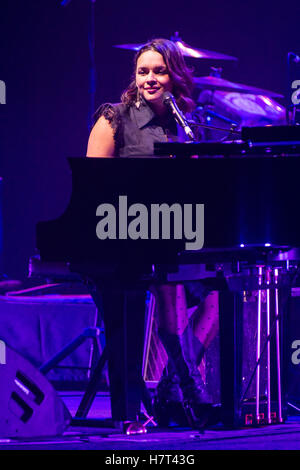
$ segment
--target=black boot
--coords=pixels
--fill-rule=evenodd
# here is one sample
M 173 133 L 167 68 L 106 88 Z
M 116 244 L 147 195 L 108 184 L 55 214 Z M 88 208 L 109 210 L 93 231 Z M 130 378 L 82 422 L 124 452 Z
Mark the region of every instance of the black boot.
M 169 361 L 164 369 L 156 390 L 158 395 L 161 399 L 165 401 L 169 401 L 181 403 L 183 400 L 183 396 L 182 391 L 180 387 L 180 381 L 175 368 L 171 360 L 167 360 Z
M 192 326 L 189 322 L 181 337 L 182 352 L 189 370 L 189 375 L 193 380 L 191 385 L 190 383 L 185 387 L 183 383 L 183 391 L 184 395 L 199 403 L 212 403 L 212 397 L 208 393 L 200 372 L 198 368 L 202 360 L 205 353 L 205 347 L 194 334 Z
M 187 361 L 184 355 L 184 349 L 187 353 L 187 348 L 183 346 L 183 343 L 187 341 L 188 332 L 180 336 L 178 335 L 169 333 L 162 329 L 157 332 L 168 355 L 169 360 L 174 366 L 174 368 L 179 379 L 179 383 L 183 394 L 183 402 L 187 417 L 190 424 L 193 424 L 193 427 L 203 427 L 207 421 L 207 410 L 211 408 L 211 405 L 206 402 L 208 398 L 205 393 L 205 387 L 200 373 L 191 357 Z
M 183 395 L 180 386 L 180 381 L 173 364 L 171 360 L 169 360 L 167 365 L 164 370 L 156 389 L 153 405 L 155 418 L 159 426 L 166 427 L 173 425 L 177 425 L 183 427 L 187 427 L 189 423 L 188 423 L 183 403 Z

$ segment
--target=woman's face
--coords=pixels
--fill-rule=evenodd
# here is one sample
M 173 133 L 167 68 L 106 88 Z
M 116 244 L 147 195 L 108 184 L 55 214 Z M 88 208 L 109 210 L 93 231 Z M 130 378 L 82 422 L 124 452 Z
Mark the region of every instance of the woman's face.
M 136 82 L 140 95 L 151 105 L 158 110 L 163 104 L 163 94 L 167 91 L 171 92 L 173 87 L 167 68 L 162 55 L 155 51 L 150 50 L 143 52 L 137 61 L 136 74 Z

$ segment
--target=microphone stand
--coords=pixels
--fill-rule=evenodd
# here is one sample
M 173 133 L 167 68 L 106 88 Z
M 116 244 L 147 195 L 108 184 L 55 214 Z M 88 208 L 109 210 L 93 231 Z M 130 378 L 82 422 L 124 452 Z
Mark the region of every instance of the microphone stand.
M 96 79 L 95 53 L 95 8 L 96 0 L 89 0 L 89 19 L 88 40 L 90 65 L 89 66 L 89 101 L 88 124 L 88 128 L 90 132 L 93 124 L 93 117 L 95 110 Z M 61 6 L 65 7 L 69 5 L 72 0 L 61 0 Z
M 196 123 L 192 121 L 188 121 L 191 126 L 195 126 L 212 130 L 222 131 L 223 132 L 228 132 L 229 130 L 229 135 L 231 134 L 235 134 L 240 137 L 241 137 L 241 132 L 236 130 L 235 131 L 236 124 L 232 123 L 230 129 L 221 128 L 205 124 L 200 123 Z

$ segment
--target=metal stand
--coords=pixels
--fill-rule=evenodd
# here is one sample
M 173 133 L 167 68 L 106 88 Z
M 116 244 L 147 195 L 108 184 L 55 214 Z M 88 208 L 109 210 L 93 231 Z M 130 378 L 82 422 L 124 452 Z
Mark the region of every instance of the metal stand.
M 281 368 L 280 333 L 279 293 L 279 269 L 265 266 L 259 266 L 258 278 L 259 286 L 257 332 L 256 376 L 256 407 L 255 418 L 257 424 L 271 424 L 275 422 L 283 423 L 282 402 Z M 261 322 L 262 291 L 266 292 L 267 307 L 266 316 L 266 331 L 267 337 L 266 341 L 267 353 L 267 418 L 260 410 L 261 405 L 260 401 L 260 385 L 261 371 L 260 367 L 261 351 L 261 337 L 262 333 Z M 274 362 L 276 367 L 277 387 L 277 412 L 272 410 L 271 370 L 271 317 L 271 297 L 272 293 L 274 297 L 274 310 L 275 332 L 275 351 L 276 357 Z
M 64 359 L 68 356 L 74 351 L 82 344 L 88 339 L 93 339 L 94 347 L 98 349 L 99 353 L 103 355 L 104 351 L 102 353 L 102 350 L 99 338 L 101 331 L 101 329 L 97 327 L 89 327 L 84 329 L 82 333 L 79 335 L 57 354 L 39 368 L 40 372 L 45 375 L 51 370 L 55 367 Z
M 256 361 L 254 369 L 244 393 L 240 403 L 242 403 L 246 395 L 254 376 L 256 380 L 255 412 L 248 411 L 245 417 L 245 425 L 260 425 L 280 423 L 284 422 L 283 414 L 282 391 L 282 378 L 281 363 L 282 359 L 281 346 L 281 337 L 282 339 L 281 324 L 282 316 L 279 310 L 279 268 L 262 265 L 257 266 L 258 272 L 257 276 L 258 286 L 257 327 L 256 356 Z M 266 389 L 264 394 L 261 393 L 262 370 L 261 365 L 261 359 L 266 352 Z M 265 294 L 266 302 L 266 308 L 265 329 L 266 339 L 262 348 L 263 321 L 262 312 L 263 293 Z
M 282 360 L 283 356 L 282 351 L 283 330 L 282 326 L 283 316 L 279 306 L 280 304 L 279 295 L 285 281 L 279 279 L 279 268 L 260 264 L 257 268 L 257 275 L 255 279 L 248 278 L 248 282 L 252 289 L 258 293 L 256 355 L 254 368 L 242 394 L 243 334 L 243 277 L 238 284 L 237 289 L 220 292 L 220 307 L 219 311 L 220 331 L 220 353 L 221 387 L 222 421 L 226 427 L 237 428 L 243 425 L 260 425 L 280 423 L 284 423 L 283 407 Z M 247 399 L 247 393 L 254 379 L 255 381 L 255 398 Z M 266 310 L 264 319 L 262 308 L 264 298 L 266 302 Z M 265 390 L 261 393 L 262 379 L 265 379 Z M 264 367 L 262 367 L 262 360 L 263 356 L 265 361 Z M 263 334 L 265 339 L 262 345 Z

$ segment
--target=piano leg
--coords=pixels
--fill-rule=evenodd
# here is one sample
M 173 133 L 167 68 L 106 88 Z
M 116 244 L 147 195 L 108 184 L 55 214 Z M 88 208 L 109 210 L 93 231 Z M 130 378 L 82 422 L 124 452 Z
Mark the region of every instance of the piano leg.
M 219 314 L 220 336 L 220 363 L 221 385 L 221 418 L 224 425 L 229 428 L 235 428 L 239 427 L 240 421 L 240 404 L 242 384 L 242 350 L 243 316 L 243 309 L 242 294 L 239 292 L 233 292 L 229 291 L 221 291 L 219 295 Z
M 127 421 L 136 421 L 139 413 L 144 390 L 144 385 L 142 379 L 142 365 L 144 341 L 144 330 L 146 295 L 146 290 L 133 287 L 124 287 L 112 284 L 103 286 L 101 283 L 97 286 L 98 294 L 100 291 L 101 303 L 99 306 L 103 312 L 106 342 L 106 350 L 108 362 L 108 370 L 109 376 L 112 420 L 117 423 L 123 423 Z

